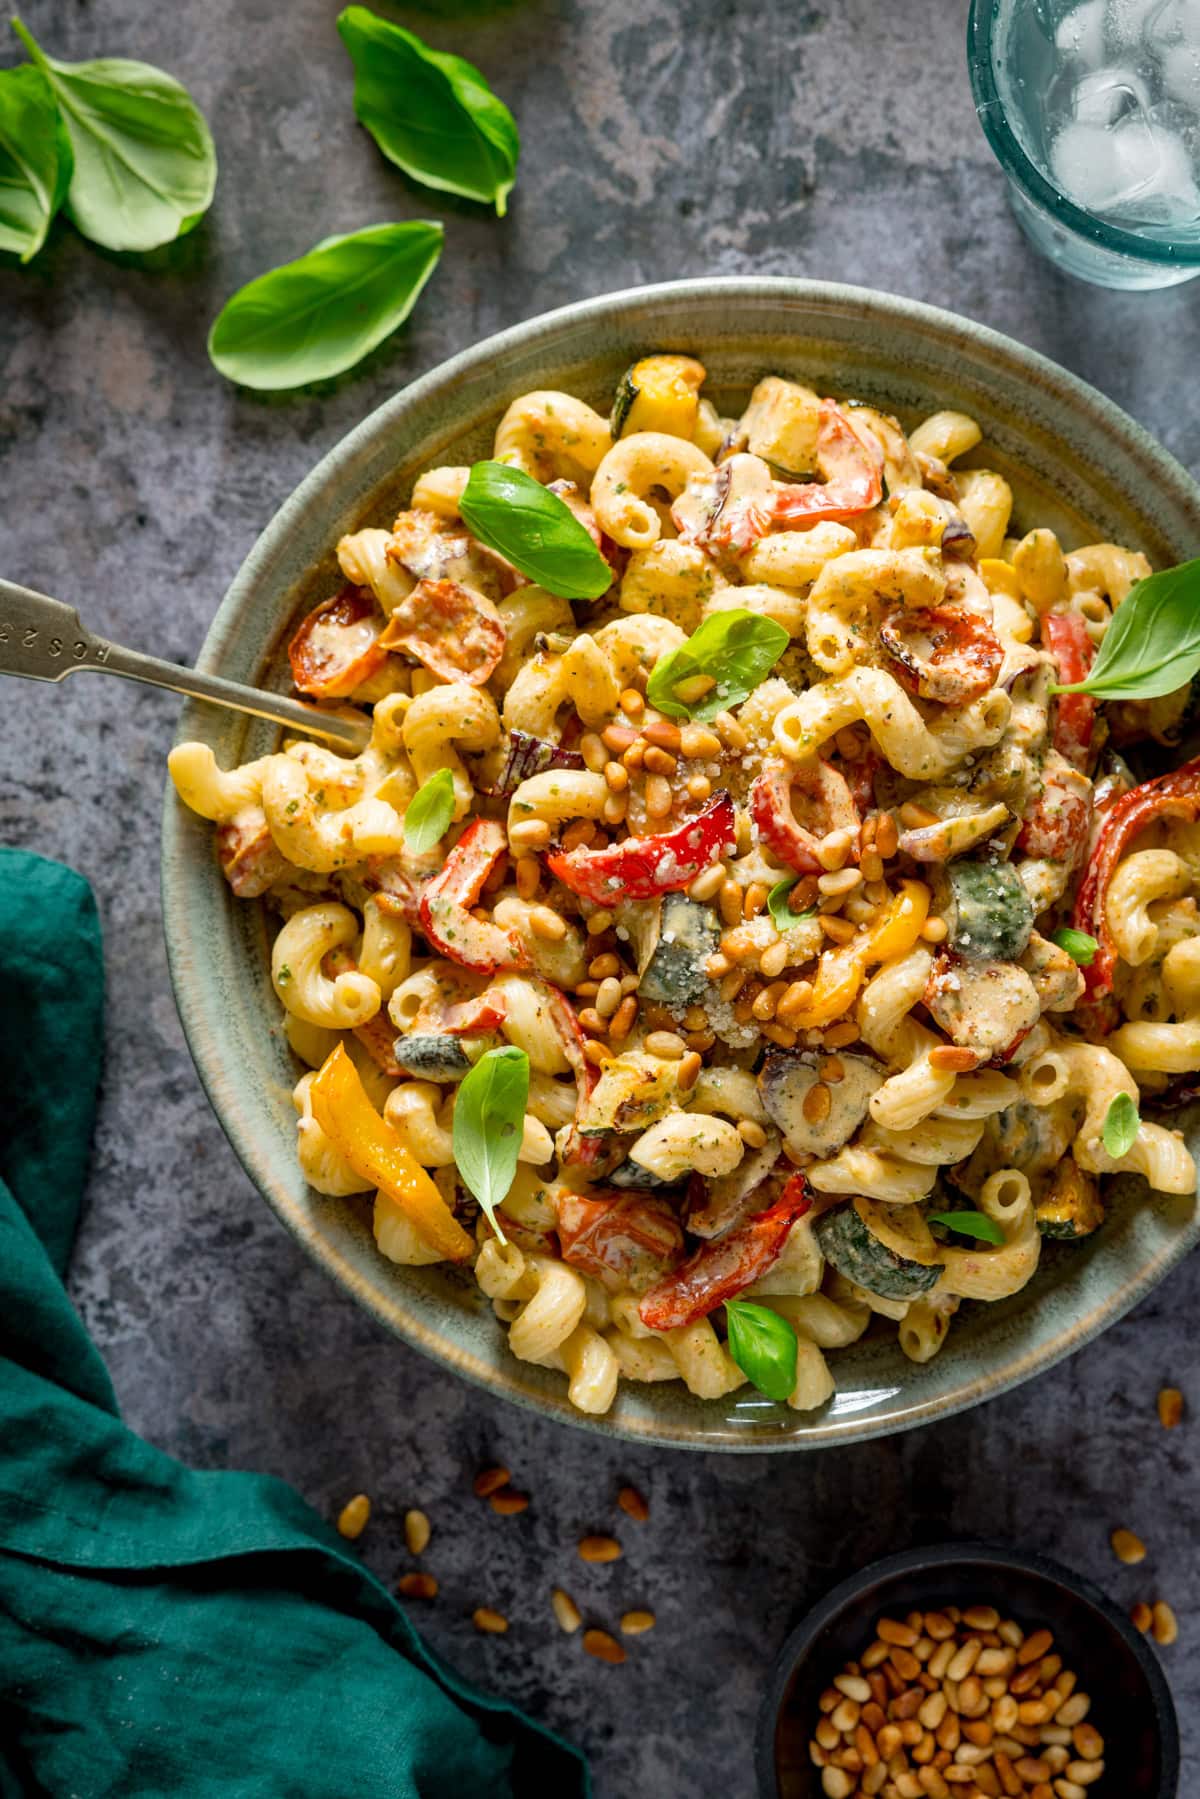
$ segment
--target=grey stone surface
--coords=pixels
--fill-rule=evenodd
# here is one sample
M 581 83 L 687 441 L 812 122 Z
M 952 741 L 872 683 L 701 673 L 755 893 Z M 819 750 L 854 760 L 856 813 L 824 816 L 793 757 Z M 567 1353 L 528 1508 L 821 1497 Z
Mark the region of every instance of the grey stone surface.
M 1196 469 L 1200 428 L 1188 389 L 1200 356 L 1197 290 L 1114 296 L 1062 280 L 1024 247 L 974 117 L 964 65 L 964 8 L 947 0 L 759 0 L 533 0 L 489 8 L 481 0 L 385 10 L 480 64 L 516 110 L 525 140 L 520 177 L 507 221 L 414 189 L 385 164 L 352 119 L 349 75 L 326 0 L 194 0 L 185 8 L 125 0 L 26 0 L 29 26 L 59 56 L 131 53 L 186 80 L 211 119 L 223 166 L 215 207 L 191 238 L 141 261 L 99 254 L 62 226 L 31 268 L 0 268 L 0 510 L 4 573 L 78 602 L 97 629 L 174 658 L 194 657 L 219 596 L 266 519 L 327 446 L 400 384 L 488 332 L 562 302 L 647 280 L 714 271 L 800 273 L 872 284 L 952 307 L 1021 338 L 1102 387 Z M 205 1102 L 178 1027 L 164 963 L 156 871 L 162 768 L 176 711 L 170 698 L 85 678 L 60 689 L 5 683 L 0 698 L 0 834 L 80 867 L 99 893 L 108 953 L 108 1055 L 85 1225 L 72 1284 L 134 1426 L 195 1465 L 266 1468 L 289 1479 L 326 1513 L 359 1488 L 376 1500 L 362 1553 L 387 1580 L 407 1566 L 400 1521 L 408 1504 L 425 1506 L 436 1532 L 425 1562 L 443 1581 L 439 1600 L 419 1617 L 433 1643 L 472 1676 L 518 1699 L 591 1752 L 602 1799 L 751 1795 L 750 1736 L 765 1671 L 789 1624 L 836 1574 L 909 1543 L 977 1532 L 1053 1553 L 1098 1578 L 1120 1602 L 1163 1593 L 1178 1607 L 1183 1635 L 1166 1656 L 1188 1748 L 1183 1794 L 1200 1794 L 1200 1580 L 1193 1509 L 1200 1459 L 1196 1426 L 1168 1436 L 1154 1422 L 1154 1392 L 1168 1378 L 1200 1397 L 1190 1362 L 1200 1269 L 1195 1260 L 1085 1354 L 983 1410 L 890 1441 L 808 1457 L 728 1459 L 625 1449 L 550 1426 L 460 1384 L 383 1334 L 305 1260 L 246 1181 Z M 233 390 L 208 367 L 206 325 L 234 287 L 328 234 L 395 217 L 445 218 L 445 259 L 408 328 L 329 392 L 265 401 Z M 660 1622 L 619 1671 L 595 1664 L 552 1626 L 547 1590 L 560 1581 L 603 1623 L 630 1605 L 651 1605 Z M 613 1525 L 616 1487 L 627 1478 L 650 1497 L 651 1522 L 621 1525 L 625 1559 L 590 1571 L 573 1552 L 580 1531 Z M 522 1518 L 499 1520 L 470 1496 L 469 1474 L 488 1460 L 503 1460 L 534 1499 Z M 1106 1534 L 1118 1522 L 1142 1532 L 1152 1556 L 1135 1571 L 1112 1561 Z M 505 1639 L 477 1638 L 468 1615 L 480 1601 L 501 1606 L 514 1622 Z

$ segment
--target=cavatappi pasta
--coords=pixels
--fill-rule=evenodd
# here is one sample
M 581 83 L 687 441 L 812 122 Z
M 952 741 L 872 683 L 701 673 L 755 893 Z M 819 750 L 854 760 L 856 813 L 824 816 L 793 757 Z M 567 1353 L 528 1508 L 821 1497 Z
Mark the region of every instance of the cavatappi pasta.
M 1179 1134 L 1139 1115 L 1127 1148 L 1107 1148 L 1109 1110 L 1200 1071 L 1200 774 L 1188 767 L 1137 787 L 1119 752 L 1129 742 L 1179 738 L 1188 697 L 1108 707 L 1048 690 L 1081 677 L 1145 558 L 1111 543 L 1067 551 L 1033 518 L 1014 526 L 1009 484 L 985 466 L 975 421 L 941 411 L 906 434 L 894 418 L 773 375 L 758 383 L 740 419 L 718 418 L 694 358 L 657 355 L 629 371 L 610 421 L 565 393 L 527 393 L 503 415 L 493 453 L 561 495 L 612 566 L 605 597 L 576 605 L 530 584 L 461 521 L 466 468 L 428 470 L 390 530 L 371 524 L 337 546 L 346 586 L 301 622 L 290 651 L 297 688 L 308 696 L 373 707 L 371 744 L 354 760 L 302 741 L 229 772 L 199 743 L 177 747 L 169 767 L 182 800 L 216 825 L 219 859 L 235 895 L 263 899 L 281 916 L 270 969 L 297 1062 L 298 1156 L 313 1188 L 372 1204 L 378 1248 L 395 1262 L 470 1261 L 518 1356 L 562 1372 L 583 1411 L 607 1411 L 622 1381 L 676 1380 L 715 1400 L 745 1380 L 726 1347 L 723 1303 L 735 1295 L 779 1312 L 800 1340 L 793 1407 L 820 1407 L 834 1391 L 827 1360 L 883 1317 L 915 1363 L 939 1352 L 960 1302 L 1004 1299 L 1031 1280 L 1046 1236 L 1080 1239 L 1103 1221 L 1103 1177 L 1128 1170 L 1162 1193 L 1193 1193 L 1196 1171 Z M 456 1173 L 451 1132 L 457 1084 L 487 1048 L 509 1042 L 529 1056 L 528 1110 L 499 1243 Z M 783 625 L 788 647 L 748 697 L 705 721 L 665 716 L 646 700 L 647 679 L 704 621 L 734 608 Z M 403 815 L 418 787 L 443 768 L 453 775 L 453 821 L 435 849 L 407 847 Z M 1087 968 L 1053 940 L 1069 922 L 1099 945 Z M 983 1221 L 975 1235 L 936 1221 L 947 1211 Z

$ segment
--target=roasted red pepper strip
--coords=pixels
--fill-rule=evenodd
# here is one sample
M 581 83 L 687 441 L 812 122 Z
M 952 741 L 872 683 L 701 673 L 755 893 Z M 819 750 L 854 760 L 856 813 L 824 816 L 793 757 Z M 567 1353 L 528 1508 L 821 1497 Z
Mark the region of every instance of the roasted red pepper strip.
M 812 1201 L 807 1181 L 799 1172 L 789 1179 L 779 1199 L 772 1206 L 725 1236 L 702 1244 L 680 1267 L 649 1290 L 639 1304 L 639 1317 L 651 1330 L 670 1330 L 691 1324 L 763 1276 L 778 1259 L 793 1223 L 811 1208 Z
M 434 949 L 452 961 L 477 971 L 520 970 L 529 967 L 527 954 L 517 935 L 489 921 L 477 920 L 468 909 L 476 903 L 489 875 L 507 851 L 507 839 L 503 827 L 497 821 L 478 819 L 466 829 L 440 871 L 424 888 L 419 905 L 421 928 Z
M 1055 660 L 1060 684 L 1070 685 L 1086 680 L 1096 651 L 1087 633 L 1083 619 L 1077 615 L 1048 613 L 1041 618 L 1042 639 Z M 1094 733 L 1097 703 L 1093 696 L 1085 694 L 1060 694 L 1055 697 L 1056 712 L 1052 739 L 1054 747 L 1077 769 L 1086 772 Z
M 891 612 L 880 626 L 879 641 L 892 660 L 894 674 L 909 691 L 942 704 L 964 704 L 993 687 L 1003 661 L 1003 650 L 988 619 L 963 607 L 936 606 Z
M 1166 774 L 1130 790 L 1115 802 L 1104 818 L 1076 898 L 1072 922 L 1075 928 L 1094 936 L 1101 945 L 1092 963 L 1083 969 L 1088 996 L 1094 1000 L 1111 991 L 1117 953 L 1107 921 L 1106 904 L 1109 886 L 1118 864 L 1131 842 L 1155 820 L 1168 817 L 1194 823 L 1200 814 L 1200 757 Z
M 762 843 L 775 857 L 800 874 L 820 874 L 824 870 L 817 854 L 819 840 L 835 829 L 846 828 L 855 835 L 850 855 L 857 860 L 860 823 L 860 815 L 844 776 L 822 759 L 803 766 L 778 759 L 766 762 L 750 793 L 748 807 Z M 793 807 L 799 800 L 813 828 L 799 822 Z
M 1079 860 L 1087 842 L 1092 820 L 1092 783 L 1060 754 L 1052 750 L 1048 755 L 1042 771 L 1043 789 L 1033 808 L 1025 817 L 1015 845 L 1029 856 L 1057 861 L 1072 867 Z
M 393 611 L 378 643 L 384 651 L 401 650 L 421 662 L 446 682 L 464 681 L 478 686 L 487 682 L 503 655 L 506 631 L 495 604 L 484 595 L 453 580 L 423 579 Z
M 667 1202 L 653 1195 L 628 1190 L 594 1189 L 586 1195 L 562 1191 L 555 1200 L 562 1259 L 612 1290 L 644 1290 L 678 1261 L 683 1249 L 683 1230 Z
M 300 692 L 320 698 L 346 697 L 386 663 L 386 652 L 378 643 L 385 622 L 369 588 L 348 585 L 339 593 L 317 607 L 304 618 L 289 645 L 288 652 L 294 684 Z
M 778 526 L 850 518 L 878 505 L 882 496 L 883 452 L 872 436 L 857 434 L 844 412 L 830 400 L 822 400 L 817 442 L 817 459 L 824 479 L 822 483 L 787 484 L 777 487 L 773 522 Z
M 264 818 L 261 822 L 226 823 L 218 828 L 216 835 L 217 850 L 222 871 L 234 894 L 240 898 L 256 898 L 287 873 L 290 865 L 275 845 Z
M 622 900 L 643 900 L 687 887 L 702 870 L 733 847 L 736 836 L 735 806 L 729 792 L 719 791 L 705 809 L 673 831 L 646 838 L 630 838 L 599 851 L 580 849 L 568 853 L 556 852 L 546 857 L 550 870 L 567 888 L 603 907 Z

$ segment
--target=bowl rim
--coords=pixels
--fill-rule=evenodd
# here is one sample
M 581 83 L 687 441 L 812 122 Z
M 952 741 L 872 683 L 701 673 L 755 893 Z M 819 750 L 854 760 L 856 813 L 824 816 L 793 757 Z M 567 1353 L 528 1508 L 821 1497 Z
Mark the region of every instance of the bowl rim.
M 168 776 L 164 783 L 160 888 L 168 965 L 176 1006 L 200 1081 L 240 1164 L 285 1228 L 344 1289 L 393 1335 L 474 1385 L 549 1419 L 598 1434 L 661 1447 L 746 1454 L 817 1450 L 899 1433 L 998 1396 L 1061 1361 L 1120 1319 L 1200 1242 L 1200 1209 L 1157 1253 L 1080 1320 L 1063 1327 L 1051 1341 L 1016 1353 L 984 1374 L 966 1377 L 954 1394 L 925 1396 L 883 1421 L 849 1415 L 778 1435 L 735 1429 L 701 1431 L 691 1424 L 581 1414 L 563 1394 L 558 1404 L 522 1382 L 519 1363 L 504 1372 L 461 1347 L 453 1350 L 400 1307 L 388 1308 L 339 1251 L 306 1229 L 274 1191 L 266 1156 L 218 1091 L 222 1071 L 215 1044 L 210 1066 L 203 985 L 190 968 L 190 944 L 182 927 L 186 856 L 182 838 L 185 823 Z M 1099 431 L 1116 439 L 1181 510 L 1192 512 L 1200 536 L 1200 490 L 1185 469 L 1136 421 L 1095 388 L 1040 353 L 976 321 L 922 302 L 860 286 L 785 276 L 716 276 L 623 288 L 538 314 L 470 345 L 398 390 L 331 446 L 276 511 L 250 548 L 213 617 L 195 666 L 215 674 L 258 582 L 333 473 L 424 400 L 562 330 L 614 319 L 656 302 L 711 303 L 715 294 L 733 300 L 802 303 L 815 318 L 853 316 L 885 326 L 893 318 L 939 343 L 966 341 L 983 365 L 1031 380 L 1051 402 L 1059 396 Z M 208 708 L 189 700 L 180 717 L 175 743 L 195 733 Z
M 1176 1709 L 1163 1666 L 1130 1620 L 1094 1582 L 1060 1562 L 1039 1552 L 1020 1552 L 1008 1546 L 975 1538 L 907 1549 L 876 1560 L 839 1582 L 816 1603 L 787 1635 L 772 1665 L 755 1729 L 754 1766 L 760 1799 L 780 1799 L 775 1764 L 775 1731 L 789 1683 L 823 1630 L 869 1587 L 896 1576 L 955 1567 L 981 1565 L 1035 1574 L 1061 1587 L 1100 1614 L 1110 1624 L 1131 1651 L 1145 1679 L 1159 1725 L 1162 1771 L 1156 1799 L 1175 1799 L 1180 1771 L 1180 1741 Z

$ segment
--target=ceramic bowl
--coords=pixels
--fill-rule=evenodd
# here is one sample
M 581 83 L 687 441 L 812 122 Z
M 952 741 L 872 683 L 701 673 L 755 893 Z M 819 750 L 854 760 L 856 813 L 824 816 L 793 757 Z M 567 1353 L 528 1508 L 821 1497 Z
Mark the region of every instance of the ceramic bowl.
M 421 468 L 488 455 L 495 425 L 511 398 L 531 388 L 563 388 L 605 408 L 618 376 L 635 357 L 660 348 L 700 354 L 721 409 L 736 412 L 757 377 L 771 370 L 893 410 L 908 424 L 937 407 L 961 408 L 982 422 L 987 463 L 1004 471 L 1016 493 L 1016 519 L 1053 525 L 1068 546 L 1105 537 L 1142 548 L 1161 567 L 1193 554 L 1200 535 L 1200 490 L 1137 425 L 1099 394 L 1026 348 L 950 313 L 866 290 L 788 279 L 710 279 L 618 293 L 562 309 L 487 340 L 406 387 L 330 452 L 268 525 L 221 604 L 198 666 L 239 681 L 286 688 L 288 622 L 338 587 L 334 547 L 343 531 L 393 517 Z M 163 832 L 163 905 L 172 979 L 192 1053 L 215 1110 L 248 1173 L 284 1223 L 348 1293 L 406 1341 L 483 1386 L 566 1422 L 630 1438 L 711 1450 L 805 1449 L 892 1432 L 976 1403 L 1044 1369 L 1119 1318 L 1183 1256 L 1199 1235 L 1193 1200 L 1142 1197 L 1130 1182 L 1100 1231 L 1079 1247 L 1049 1246 L 1036 1280 L 1013 1300 L 963 1310 L 938 1358 L 918 1368 L 883 1331 L 833 1358 L 838 1394 L 820 1413 L 799 1415 L 746 1389 L 723 1402 L 697 1402 L 679 1384 L 623 1385 L 611 1415 L 587 1419 L 569 1407 L 562 1377 L 511 1358 L 500 1326 L 470 1277 L 448 1268 L 396 1268 L 375 1252 L 365 1201 L 323 1198 L 306 1187 L 296 1161 L 291 1088 L 296 1077 L 268 976 L 267 922 L 259 906 L 234 902 L 214 860 L 211 828 L 181 807 L 168 787 Z M 206 740 L 225 767 L 273 747 L 270 726 L 194 703 L 184 709 L 179 737 Z
M 875 1621 L 883 1615 L 902 1619 L 908 1612 L 991 1604 L 1028 1631 L 1043 1624 L 1053 1632 L 1056 1650 L 1093 1702 L 1088 1717 L 1105 1738 L 1105 1773 L 1095 1790 L 1120 1794 L 1122 1799 L 1176 1799 L 1179 1773 L 1179 1737 L 1175 1711 L 1163 1672 L 1151 1648 L 1127 1619 L 1095 1586 L 1055 1561 L 985 1544 L 947 1544 L 902 1553 L 875 1563 L 837 1586 L 808 1614 L 783 1645 L 767 1685 L 755 1740 L 759 1799 L 822 1799 L 821 1776 L 808 1753 L 821 1693 L 848 1660 L 856 1660 L 874 1634 Z

